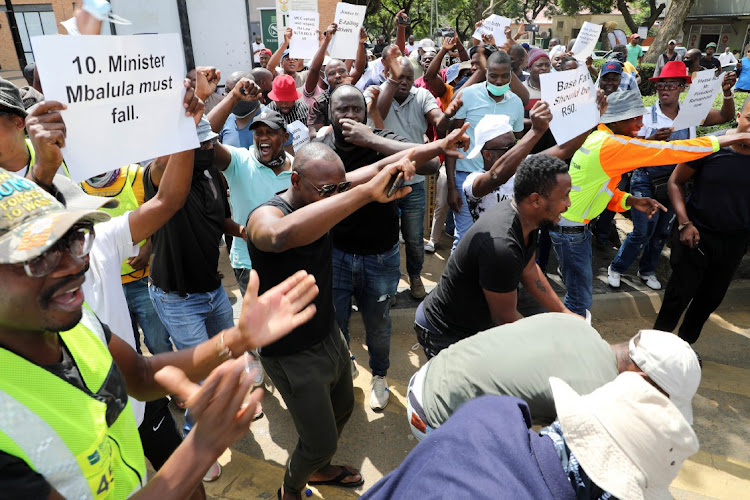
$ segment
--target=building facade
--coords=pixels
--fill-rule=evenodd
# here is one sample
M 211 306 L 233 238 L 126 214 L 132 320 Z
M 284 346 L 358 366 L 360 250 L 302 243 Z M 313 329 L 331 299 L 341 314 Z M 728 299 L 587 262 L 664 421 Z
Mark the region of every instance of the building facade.
M 750 44 L 750 0 L 696 0 L 687 17 L 683 26 L 684 36 L 684 45 L 688 48 L 697 48 L 703 51 L 708 43 L 714 42 L 718 45 L 717 52 L 722 53 L 727 45 L 733 50 L 737 49 L 744 54 L 744 47 Z

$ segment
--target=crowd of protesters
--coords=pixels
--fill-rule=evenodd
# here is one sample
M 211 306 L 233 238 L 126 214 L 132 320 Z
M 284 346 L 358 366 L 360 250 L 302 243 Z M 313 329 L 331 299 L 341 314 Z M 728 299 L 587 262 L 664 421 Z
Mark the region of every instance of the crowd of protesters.
M 548 50 L 516 42 L 524 33 L 507 30 L 503 45 L 488 34 L 466 46 L 453 30 L 439 40 L 407 38 L 408 15 L 402 10 L 394 18 L 395 44 L 380 35 L 371 51 L 363 28 L 354 60 L 338 60 L 327 54 L 338 25 L 322 30 L 316 55 L 307 61 L 292 56 L 290 27 L 273 53 L 257 37 L 246 69 L 223 77 L 219 68 L 202 65 L 187 72 L 181 113 L 193 117 L 200 147 L 100 174 L 76 185 L 63 158 L 66 132 L 61 103 L 45 100 L 37 72 L 31 70 L 27 88 L 0 79 L 0 478 L 4 497 L 14 498 L 206 498 L 202 483 L 220 477 L 219 455 L 264 414 L 260 402 L 264 375 L 271 379 L 290 414 L 299 439 L 279 480 L 278 499 L 300 499 L 307 485 L 362 486 L 365 478 L 353 466 L 332 463 L 342 430 L 356 409 L 352 379 L 360 373 L 350 349 L 349 323 L 354 307 L 362 316 L 368 357 L 371 410 L 382 411 L 388 404 L 392 318 L 404 252 L 410 294 L 419 301 L 414 320 L 415 335 L 429 360 L 412 375 L 407 392 L 407 423 L 420 442 L 399 467 L 365 492 L 366 498 L 487 497 L 489 491 L 516 498 L 636 498 L 664 496 L 683 462 L 699 449 L 692 418 L 692 400 L 701 379 L 700 360 L 692 348 L 710 314 L 718 307 L 747 248 L 750 225 L 746 157 L 750 152 L 750 106 L 734 109 L 735 72 L 723 76 L 723 107 L 709 112 L 702 124 L 738 123 L 726 134 L 697 137 L 696 127 L 673 130 L 681 94 L 701 67 L 715 67 L 711 53 L 678 55 L 671 41 L 653 78 L 659 101 L 645 109 L 638 88 L 642 55 L 638 34 L 614 50 L 600 71 L 552 39 Z M 670 237 L 672 270 L 654 329 L 635 332 L 629 342 L 609 345 L 586 320 L 592 305 L 592 239 L 605 238 L 614 213 L 631 211 L 633 226 L 607 270 L 612 288 L 640 255 L 637 276 L 653 289 L 662 288 L 655 268 Z M 541 98 L 541 74 L 576 70 L 581 65 L 596 83 L 600 124 L 559 145 L 550 131 L 553 111 Z M 421 277 L 426 253 L 435 252 L 451 213 L 453 245 L 439 284 L 428 294 Z M 224 287 L 219 263 L 224 241 L 243 304 L 237 321 Z M 555 252 L 566 294 L 561 300 L 546 277 L 550 249 Z M 434 219 L 425 239 L 429 175 L 436 178 Z M 170 399 L 187 413 L 180 433 L 168 406 Z M 27 199 L 36 205 L 19 218 L 12 207 Z M 85 32 L 92 19 L 78 10 L 79 27 Z M 158 473 L 147 483 L 146 457 Z

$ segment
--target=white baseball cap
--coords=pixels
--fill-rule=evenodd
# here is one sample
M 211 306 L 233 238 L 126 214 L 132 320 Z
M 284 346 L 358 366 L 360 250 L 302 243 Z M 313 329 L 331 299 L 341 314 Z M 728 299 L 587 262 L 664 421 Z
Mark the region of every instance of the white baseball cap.
M 674 404 L 640 375 L 633 372 L 624 372 L 611 382 L 584 396 L 579 395 L 565 382 L 552 376 L 549 380 L 565 442 L 584 470 L 594 483 L 617 498 L 626 499 L 672 499 L 669 487 L 686 459 L 698 451 L 699 445 L 695 432 Z
M 668 394 L 670 398 L 691 425 L 693 424 L 692 400 L 699 386 L 701 378 L 701 368 L 696 354 L 688 343 L 671 333 L 657 330 L 642 330 L 629 341 L 629 353 L 631 360 L 661 388 Z
M 435 42 L 428 38 L 426 38 L 419 41 L 418 46 L 423 49 L 430 47 L 434 48 L 435 46 Z
M 467 156 L 468 160 L 477 156 L 488 141 L 505 134 L 513 131 L 507 115 L 485 115 L 477 124 L 474 130 L 474 147 Z

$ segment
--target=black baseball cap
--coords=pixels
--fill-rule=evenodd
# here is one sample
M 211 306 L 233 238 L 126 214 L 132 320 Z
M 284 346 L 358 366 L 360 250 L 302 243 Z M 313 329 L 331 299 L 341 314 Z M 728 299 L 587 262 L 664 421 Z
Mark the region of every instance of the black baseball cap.
M 286 124 L 282 116 L 277 112 L 267 108 L 265 108 L 253 121 L 250 127 L 251 130 L 255 128 L 261 123 L 266 125 L 273 129 L 273 130 L 286 129 Z

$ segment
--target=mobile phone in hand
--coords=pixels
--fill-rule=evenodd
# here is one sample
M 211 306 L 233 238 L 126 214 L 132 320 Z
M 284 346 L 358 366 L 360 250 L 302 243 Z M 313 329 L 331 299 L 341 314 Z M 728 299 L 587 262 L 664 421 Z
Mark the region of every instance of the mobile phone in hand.
M 387 193 L 388 198 L 392 197 L 396 191 L 402 187 L 404 183 L 404 176 L 403 172 L 399 172 L 390 188 Z
M 525 31 L 530 32 L 539 32 L 540 27 L 539 24 L 532 23 L 530 24 L 525 24 L 524 27 Z
M 410 25 L 410 21 L 407 15 L 403 16 L 399 16 L 397 20 L 398 24 L 406 26 L 408 26 Z

